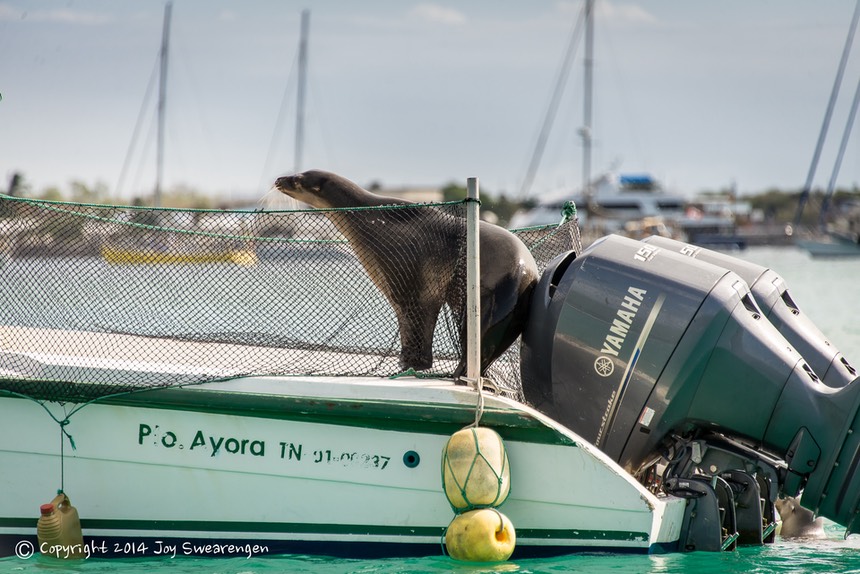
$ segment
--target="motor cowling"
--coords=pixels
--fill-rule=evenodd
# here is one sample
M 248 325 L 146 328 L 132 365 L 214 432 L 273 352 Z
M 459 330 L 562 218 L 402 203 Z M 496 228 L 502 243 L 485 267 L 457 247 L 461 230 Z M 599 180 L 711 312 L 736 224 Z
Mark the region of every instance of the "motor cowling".
M 735 272 L 745 281 L 764 315 L 795 348 L 826 385 L 839 388 L 857 378 L 857 371 L 837 348 L 802 311 L 791 296 L 785 280 L 772 269 L 719 252 L 660 236 L 652 236 L 642 241 L 650 244 L 716 265 Z
M 780 490 L 793 495 L 805 486 L 803 504 L 838 522 L 849 525 L 860 502 L 860 476 L 838 468 L 857 466 L 852 443 L 860 398 L 860 386 L 853 382 L 836 389 L 823 384 L 801 355 L 764 316 L 741 277 L 730 270 L 653 245 L 617 236 L 606 236 L 581 253 L 562 254 L 547 267 L 535 291 L 530 318 L 523 336 L 522 373 L 524 395 L 529 402 L 596 445 L 633 474 L 665 448 L 668 437 L 720 434 L 743 443 L 749 450 L 783 462 L 778 479 Z M 838 502 L 824 495 L 835 490 L 843 494 Z

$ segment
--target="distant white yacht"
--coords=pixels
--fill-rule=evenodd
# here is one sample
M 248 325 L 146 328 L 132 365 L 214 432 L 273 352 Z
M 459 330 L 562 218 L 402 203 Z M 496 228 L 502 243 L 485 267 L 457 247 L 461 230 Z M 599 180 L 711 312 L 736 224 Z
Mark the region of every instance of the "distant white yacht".
M 602 175 L 591 184 L 593 192 L 590 198 L 581 192 L 575 195 L 567 191 L 556 193 L 544 199 L 534 208 L 516 213 L 512 219 L 510 226 L 516 228 L 555 223 L 560 221 L 565 203 L 572 200 L 575 204 L 580 225 L 584 228 L 599 227 L 603 233 L 624 232 L 626 224 L 643 222 L 676 221 L 684 216 L 685 201 L 683 197 L 666 193 L 654 178 L 647 174 L 619 174 L 609 172 Z

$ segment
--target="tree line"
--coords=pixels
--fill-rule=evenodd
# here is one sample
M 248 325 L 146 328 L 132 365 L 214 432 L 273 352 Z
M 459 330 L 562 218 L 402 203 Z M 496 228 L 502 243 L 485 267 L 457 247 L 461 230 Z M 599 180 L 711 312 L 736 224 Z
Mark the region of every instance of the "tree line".
M 66 192 L 55 186 L 36 191 L 21 173 L 14 173 L 10 179 L 6 194 L 13 196 L 50 200 L 103 204 L 128 203 L 112 196 L 106 183 L 100 182 L 90 185 L 78 180 L 70 181 Z M 801 194 L 801 189 L 789 190 L 771 188 L 762 192 L 738 197 L 729 189 L 702 192 L 697 198 L 719 197 L 730 198 L 749 203 L 754 210 L 760 210 L 766 221 L 774 223 L 793 223 Z M 167 190 L 162 197 L 162 206 L 167 207 L 202 209 L 239 207 L 189 187 L 180 185 Z M 538 203 L 535 198 L 520 199 L 512 197 L 504 192 L 496 192 L 483 188 L 481 201 L 482 211 L 492 212 L 500 225 L 505 226 L 517 210 L 533 208 Z M 860 209 L 860 189 L 855 184 L 851 189 L 836 189 L 831 199 L 830 213 L 838 213 L 852 207 Z M 819 212 L 825 196 L 824 189 L 815 189 L 811 192 L 800 224 L 813 225 L 818 223 Z M 458 201 L 466 197 L 466 187 L 452 181 L 441 188 L 444 201 Z M 134 199 L 133 203 L 140 205 L 152 204 L 152 195 L 141 195 Z M 696 202 L 690 197 L 691 204 Z

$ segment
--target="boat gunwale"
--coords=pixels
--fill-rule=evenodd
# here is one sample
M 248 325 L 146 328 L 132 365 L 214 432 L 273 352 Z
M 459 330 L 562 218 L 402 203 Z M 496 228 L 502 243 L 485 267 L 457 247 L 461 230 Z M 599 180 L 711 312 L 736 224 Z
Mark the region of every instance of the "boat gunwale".
M 101 398 L 90 404 L 97 405 L 173 410 L 232 416 L 307 422 L 386 430 L 448 435 L 475 422 L 478 396 L 473 389 L 445 379 L 346 377 L 261 376 L 240 378 L 181 386 L 143 389 Z M 577 446 L 577 442 L 537 417 L 528 406 L 513 400 L 484 393 L 485 402 L 481 424 L 495 429 L 505 439 L 556 445 Z M 0 397 L 25 398 L 0 391 Z M 59 404 L 44 400 L 43 404 Z M 86 410 L 87 405 L 74 411 Z

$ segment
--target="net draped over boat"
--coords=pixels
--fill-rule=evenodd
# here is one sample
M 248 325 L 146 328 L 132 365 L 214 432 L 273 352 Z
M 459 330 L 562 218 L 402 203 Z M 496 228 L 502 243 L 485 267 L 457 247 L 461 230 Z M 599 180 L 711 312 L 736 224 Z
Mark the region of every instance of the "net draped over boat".
M 399 324 L 390 303 L 371 279 L 351 244 L 337 230 L 335 222 L 342 217 L 372 232 L 372 240 L 395 255 L 390 262 L 403 261 L 403 270 L 386 269 L 388 276 L 413 273 L 416 264 L 408 243 L 385 231 L 385 222 L 421 217 L 424 245 L 438 244 L 450 255 L 435 263 L 437 276 L 452 278 L 453 287 L 465 302 L 465 202 L 403 205 L 345 210 L 235 211 L 143 208 L 31 200 L 0 195 L 0 389 L 42 401 L 81 403 L 114 394 L 255 375 L 322 375 L 395 376 L 401 373 Z M 514 231 L 533 253 L 540 269 L 561 252 L 581 249 L 575 219 L 561 225 Z M 427 374 L 450 377 L 460 360 L 460 312 L 446 304 L 442 308 L 433 339 L 433 367 Z M 491 366 L 488 375 L 506 390 L 519 394 L 519 341 Z M 447 247 L 452 231 L 460 238 L 454 251 Z

